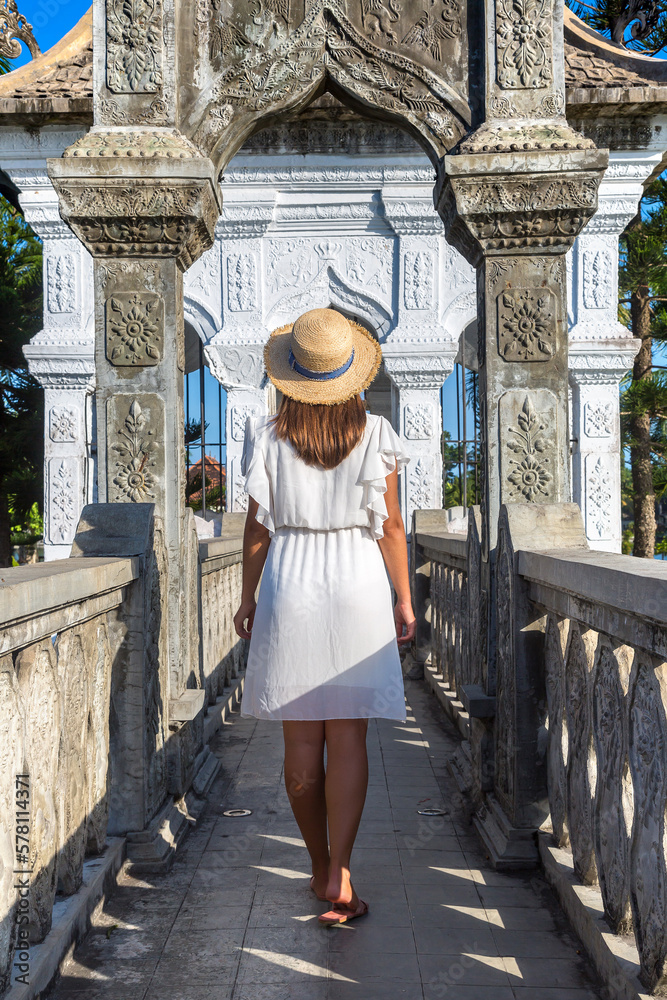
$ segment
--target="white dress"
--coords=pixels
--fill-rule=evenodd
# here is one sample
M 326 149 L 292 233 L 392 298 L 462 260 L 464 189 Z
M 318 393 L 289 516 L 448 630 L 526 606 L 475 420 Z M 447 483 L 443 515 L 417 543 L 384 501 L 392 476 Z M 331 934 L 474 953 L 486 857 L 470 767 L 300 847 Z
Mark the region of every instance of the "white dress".
M 288 442 L 276 440 L 272 418 L 248 419 L 242 465 L 247 491 L 259 504 L 257 519 L 269 529 L 271 538 L 257 603 L 241 706 L 241 716 L 281 720 L 314 720 L 379 717 L 405 721 L 404 689 L 395 629 L 389 580 L 377 541 L 382 535 L 387 513 L 384 497 L 387 474 L 410 461 L 397 435 L 384 417 L 368 414 L 363 439 L 339 466 L 329 471 L 305 464 Z

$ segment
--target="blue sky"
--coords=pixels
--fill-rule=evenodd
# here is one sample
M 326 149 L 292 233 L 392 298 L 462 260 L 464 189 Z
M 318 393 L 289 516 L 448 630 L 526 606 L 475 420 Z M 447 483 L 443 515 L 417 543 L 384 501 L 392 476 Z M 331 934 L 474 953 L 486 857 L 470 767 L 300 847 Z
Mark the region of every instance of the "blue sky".
M 46 51 L 64 36 L 78 21 L 91 5 L 90 0 L 18 0 L 19 10 L 33 27 L 34 34 L 42 52 Z M 13 62 L 15 68 L 30 60 L 29 51 L 25 48 L 22 56 Z

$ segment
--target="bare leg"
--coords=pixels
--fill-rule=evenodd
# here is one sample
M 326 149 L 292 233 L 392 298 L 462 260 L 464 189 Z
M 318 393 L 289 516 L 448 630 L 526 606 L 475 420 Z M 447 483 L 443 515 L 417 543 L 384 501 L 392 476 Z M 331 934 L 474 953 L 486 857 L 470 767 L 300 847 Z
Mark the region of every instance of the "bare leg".
M 364 806 L 368 781 L 368 763 L 366 745 L 367 719 L 344 719 L 340 720 L 328 720 L 324 723 L 327 752 L 327 765 L 325 786 L 331 856 L 326 897 L 333 902 L 350 906 L 355 909 L 358 905 L 358 898 L 352 886 L 350 876 L 350 858 Z
M 325 723 L 321 721 L 283 721 L 285 752 L 284 776 L 289 802 L 311 858 L 315 893 L 324 897 L 328 877 L 329 857 L 325 792 L 324 749 Z

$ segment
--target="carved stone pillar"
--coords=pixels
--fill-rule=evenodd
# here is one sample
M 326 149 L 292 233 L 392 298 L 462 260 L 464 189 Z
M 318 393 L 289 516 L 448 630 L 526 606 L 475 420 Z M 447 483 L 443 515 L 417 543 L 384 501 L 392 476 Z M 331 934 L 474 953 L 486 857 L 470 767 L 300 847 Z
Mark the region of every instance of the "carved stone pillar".
M 482 497 L 482 578 L 489 600 L 487 695 L 495 696 L 506 712 L 520 714 L 525 691 L 508 647 L 500 642 L 503 589 L 496 576 L 496 549 L 501 506 L 555 505 L 570 500 L 568 405 L 568 345 L 565 253 L 596 209 L 598 188 L 609 155 L 571 129 L 564 116 L 563 7 L 559 0 L 539 0 L 527 21 L 523 8 L 506 0 L 488 0 L 486 7 L 486 78 L 485 121 L 460 144 L 460 154 L 445 156 L 436 189 L 436 204 L 444 221 L 447 237 L 477 270 L 481 452 L 483 476 Z M 493 798 L 501 807 L 482 811 L 479 820 L 487 847 L 497 865 L 520 865 L 537 858 L 532 844 L 535 824 L 534 793 L 540 782 L 539 747 L 521 751 L 521 781 L 499 764 L 514 751 L 501 717 L 494 726 L 496 770 L 493 779 Z
M 413 510 L 418 509 L 437 509 L 443 507 L 443 472 L 441 443 L 443 422 L 440 392 L 444 381 L 453 370 L 454 354 L 420 354 L 394 353 L 388 345 L 384 355 L 385 369 L 392 382 L 392 424 L 404 442 L 412 461 L 400 476 L 399 491 L 402 512 L 407 530 L 411 530 Z
M 68 557 L 83 504 L 93 501 L 95 492 L 95 469 L 92 448 L 92 393 L 94 389 L 94 342 L 91 256 L 60 217 L 57 196 L 47 173 L 47 157 L 60 155 L 67 146 L 82 135 L 80 128 L 53 132 L 3 132 L 0 141 L 3 168 L 19 190 L 19 200 L 27 222 L 42 240 L 44 281 L 43 328 L 24 349 L 31 373 L 45 389 L 44 470 L 44 556 L 46 560 Z
M 620 552 L 622 536 L 621 519 L 619 382 L 631 366 L 639 344 L 618 320 L 618 238 L 636 213 L 646 179 L 659 164 L 662 153 L 614 152 L 599 190 L 598 210 L 568 255 L 568 277 L 570 308 L 570 383 L 572 390 L 572 462 L 573 498 L 581 507 L 588 542 L 592 548 Z
M 167 791 L 181 796 L 192 775 L 193 760 L 186 759 L 197 743 L 182 732 L 197 725 L 187 689 L 201 687 L 196 564 L 196 535 L 185 515 L 183 278 L 181 273 L 211 245 L 219 205 L 213 166 L 176 130 L 121 130 L 96 127 L 57 160 L 49 160 L 49 171 L 59 195 L 61 215 L 95 257 L 95 348 L 99 501 L 103 503 L 153 503 L 163 527 L 169 567 L 164 591 L 153 595 L 155 613 L 164 615 L 167 621 L 170 698 L 167 713 L 172 736 L 168 744 Z M 147 695 L 147 701 L 159 697 L 154 687 Z M 155 681 L 147 675 L 143 682 L 150 687 Z

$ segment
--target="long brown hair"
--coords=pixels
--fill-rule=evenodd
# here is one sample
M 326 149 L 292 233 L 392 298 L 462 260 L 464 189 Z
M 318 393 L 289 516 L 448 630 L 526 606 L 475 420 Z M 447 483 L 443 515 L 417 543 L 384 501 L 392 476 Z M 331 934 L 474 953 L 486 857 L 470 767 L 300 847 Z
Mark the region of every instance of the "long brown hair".
M 359 394 L 339 404 L 313 404 L 301 402 L 283 395 L 279 411 L 275 419 L 275 431 L 278 439 L 289 441 L 305 463 L 327 469 L 333 469 L 345 459 L 362 439 L 366 423 L 366 410 Z

